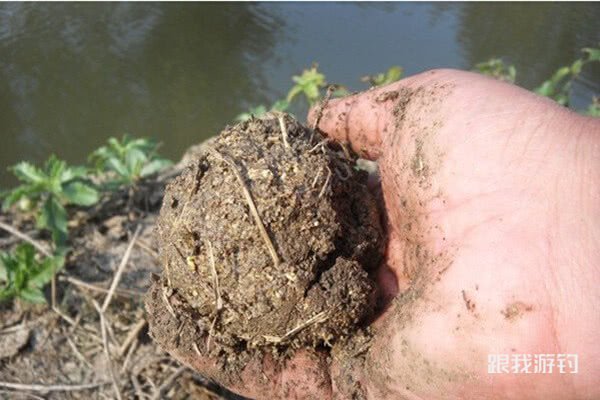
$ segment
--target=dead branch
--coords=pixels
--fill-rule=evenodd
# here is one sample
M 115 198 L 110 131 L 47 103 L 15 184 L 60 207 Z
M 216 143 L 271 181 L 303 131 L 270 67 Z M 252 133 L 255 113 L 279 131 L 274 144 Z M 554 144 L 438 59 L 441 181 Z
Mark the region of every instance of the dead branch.
M 108 307 L 111 301 L 116 288 L 121 278 L 123 271 L 129 260 L 132 250 L 134 244 L 139 234 L 141 229 L 141 225 L 138 225 L 132 238 L 128 246 L 117 270 L 114 276 L 113 281 L 110 287 L 101 309 L 102 313 L 104 313 Z
M 28 235 L 19 231 L 19 230 L 5 223 L 0 221 L 0 228 L 25 241 L 31 244 L 39 251 L 43 254 L 48 257 L 52 257 L 52 253 L 44 246 L 39 242 L 35 240 Z

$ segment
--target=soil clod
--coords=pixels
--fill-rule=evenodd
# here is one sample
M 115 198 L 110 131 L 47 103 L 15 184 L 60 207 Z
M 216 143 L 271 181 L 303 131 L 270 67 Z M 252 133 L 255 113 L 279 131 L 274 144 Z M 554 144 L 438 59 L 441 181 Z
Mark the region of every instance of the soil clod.
M 151 335 L 168 351 L 178 339 L 174 329 L 165 329 L 164 321 L 175 319 L 187 322 L 184 332 L 192 342 L 183 344 L 194 352 L 211 355 L 230 365 L 236 360 L 246 360 L 255 352 L 290 354 L 298 348 L 329 348 L 356 333 L 372 310 L 371 300 L 374 285 L 368 273 L 380 262 L 383 240 L 375 201 L 367 189 L 367 173 L 356 168 L 355 159 L 324 141 L 320 146 L 323 151 L 311 151 L 323 138 L 288 115 L 279 113 L 248 121 L 226 129 L 167 187 L 156 231 L 163 277 L 153 283 L 146 301 Z M 192 326 L 197 333 L 189 334 Z

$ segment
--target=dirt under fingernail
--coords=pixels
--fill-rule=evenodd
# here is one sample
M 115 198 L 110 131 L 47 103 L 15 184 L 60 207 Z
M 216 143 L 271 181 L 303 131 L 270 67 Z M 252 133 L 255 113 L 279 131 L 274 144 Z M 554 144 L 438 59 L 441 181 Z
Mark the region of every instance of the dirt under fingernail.
M 383 239 L 375 200 L 367 188 L 367 173 L 356 168 L 355 160 L 328 144 L 314 148 L 322 138 L 287 114 L 268 114 L 227 128 L 176 178 L 167 187 L 156 231 L 163 274 L 152 286 L 146 299 L 151 335 L 165 349 L 181 359 L 191 352 L 217 360 L 217 364 L 232 377 L 254 356 L 268 353 L 286 358 L 299 349 L 307 348 L 327 352 L 362 329 L 372 309 L 374 284 L 369 274 L 381 262 Z

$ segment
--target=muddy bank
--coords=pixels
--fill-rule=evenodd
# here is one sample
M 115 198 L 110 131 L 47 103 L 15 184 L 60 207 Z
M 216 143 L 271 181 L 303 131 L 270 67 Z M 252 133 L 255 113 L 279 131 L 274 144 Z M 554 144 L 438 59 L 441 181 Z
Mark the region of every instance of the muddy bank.
M 166 183 L 181 171 L 187 162 L 183 161 L 157 177 L 142 181 L 135 193 L 134 201 L 130 202 L 127 192 L 115 192 L 104 197 L 98 205 L 88 209 L 69 208 L 70 252 L 64 269 L 58 274 L 54 309 L 49 305 L 31 305 L 17 301 L 0 304 L 0 399 L 28 398 L 35 395 L 48 399 L 93 399 L 116 398 L 100 327 L 100 317 L 93 303 L 103 304 L 117 270 L 130 246 L 131 250 L 111 301 L 104 314 L 107 325 L 107 345 L 110 361 L 121 396 L 125 399 L 158 398 L 183 399 L 232 399 L 236 397 L 202 376 L 187 369 L 156 345 L 149 337 L 147 320 L 143 305 L 143 297 L 150 285 L 152 274 L 161 271 L 153 232 Z M 28 235 L 47 246 L 50 238 L 36 230 L 32 219 L 21 214 L 1 213 L 0 220 Z M 0 229 L 0 250 L 7 251 L 19 243 L 20 239 Z M 45 297 L 51 302 L 51 290 L 48 286 Z M 134 238 L 134 232 L 138 229 L 138 235 Z M 63 388 L 56 391 L 56 385 Z

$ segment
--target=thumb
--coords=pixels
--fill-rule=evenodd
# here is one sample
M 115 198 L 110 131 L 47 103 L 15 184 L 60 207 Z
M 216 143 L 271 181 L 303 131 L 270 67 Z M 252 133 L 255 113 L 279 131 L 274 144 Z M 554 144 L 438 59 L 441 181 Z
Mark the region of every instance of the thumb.
M 318 129 L 331 138 L 342 143 L 348 143 L 361 157 L 376 161 L 382 152 L 382 144 L 386 135 L 394 130 L 394 113 L 404 97 L 408 97 L 408 89 L 409 83 L 407 79 L 381 87 L 375 88 L 343 98 L 326 101 L 311 108 L 308 115 L 308 123 L 313 126 L 318 119 Z

